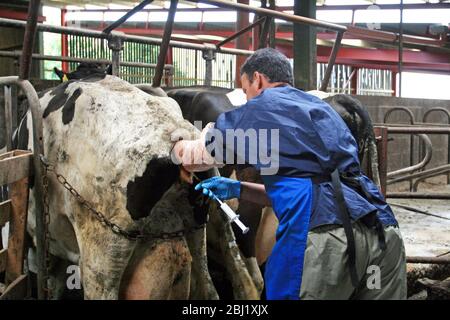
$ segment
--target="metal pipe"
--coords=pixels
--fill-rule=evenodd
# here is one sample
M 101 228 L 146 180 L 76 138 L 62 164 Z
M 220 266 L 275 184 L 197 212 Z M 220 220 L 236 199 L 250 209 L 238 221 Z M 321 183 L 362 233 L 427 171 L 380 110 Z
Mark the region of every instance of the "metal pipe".
M 169 12 L 168 17 L 166 22 L 159 54 L 158 58 L 157 65 L 153 79 L 152 84 L 153 87 L 160 87 L 163 74 L 163 71 L 167 55 L 170 40 L 172 32 L 173 24 L 177 8 L 178 0 L 171 0 Z
M 404 9 L 418 9 L 420 10 L 425 9 L 446 9 L 450 8 L 450 3 L 422 3 L 410 4 L 406 3 L 408 4 L 404 4 Z M 318 11 L 341 10 L 366 10 L 369 5 L 331 5 L 328 4 L 324 5 L 318 5 L 317 8 Z M 207 8 L 192 7 L 190 8 L 180 8 L 176 11 L 183 12 L 218 12 L 224 11 L 224 9 L 215 7 Z M 124 12 L 124 9 L 116 9 L 113 8 L 109 9 L 71 9 L 67 11 L 74 12 L 102 12 L 100 13 L 109 12 Z M 376 5 L 382 9 L 400 9 L 400 4 L 378 4 Z M 169 11 L 165 8 L 151 8 L 140 10 L 143 12 L 166 12 Z M 292 11 L 294 7 L 290 6 L 278 6 L 277 9 L 279 11 Z
M 31 58 L 38 60 L 60 61 L 69 62 L 74 62 L 79 63 L 83 62 L 88 63 L 97 63 L 107 65 L 112 63 L 112 60 L 102 59 L 92 59 L 80 58 L 61 56 L 57 56 L 37 54 L 33 54 Z M 133 67 L 152 68 L 156 68 L 156 64 L 149 63 L 133 62 L 127 62 L 123 61 L 120 65 Z M 8 57 L 15 58 L 21 56 L 21 51 L 6 51 L 0 50 L 0 57 Z M 166 64 L 164 67 L 167 69 L 172 69 L 174 65 Z
M 349 26 L 348 27 L 341 25 L 327 22 L 310 18 L 298 16 L 291 14 L 273 10 L 245 5 L 224 0 L 187 0 L 196 3 L 200 2 L 216 6 L 222 8 L 252 12 L 256 14 L 270 16 L 279 19 L 296 23 L 306 24 L 330 30 L 345 32 L 349 34 L 363 38 L 387 42 L 395 42 L 398 38 L 398 34 L 396 33 Z M 429 46 L 442 47 L 443 44 L 441 40 L 423 37 L 404 35 L 403 40 L 404 43 L 425 45 Z
M 388 132 L 392 134 L 421 134 L 419 133 L 428 134 L 450 134 L 450 126 L 448 127 L 425 127 L 419 126 L 417 127 L 388 127 Z
M 12 149 L 12 112 L 13 114 L 12 107 L 12 102 L 11 87 L 9 86 L 5 86 L 4 89 L 5 112 L 5 131 L 6 145 L 7 151 L 11 151 Z
M 395 111 L 403 111 L 407 113 L 409 117 L 410 121 L 410 124 L 414 125 L 415 123 L 415 117 L 412 111 L 409 109 L 405 107 L 395 107 L 393 108 L 388 110 L 385 115 L 383 121 L 385 123 L 386 123 L 390 115 Z M 412 168 L 414 161 L 414 138 L 412 135 L 410 138 L 410 164 L 409 164 Z M 409 184 L 409 188 L 411 192 L 412 190 L 412 180 L 410 180 Z M 388 128 L 388 132 L 390 132 L 389 130 Z
M 38 13 L 40 6 L 40 0 L 30 0 L 28 10 L 28 14 L 23 42 L 23 53 L 20 60 L 20 68 L 19 75 L 20 79 L 28 79 L 30 75 L 31 65 L 32 61 L 31 56 L 34 49 L 36 34 L 38 17 Z
M 108 35 L 100 31 L 80 28 L 66 27 L 41 24 L 37 24 L 38 31 L 45 32 L 74 35 L 81 36 L 85 36 L 103 39 L 108 39 Z M 139 36 L 121 33 L 118 33 L 117 36 L 118 37 L 125 41 L 130 41 L 140 43 L 161 45 L 162 39 L 158 38 Z M 179 41 L 171 40 L 169 46 L 188 49 L 205 50 L 212 49 L 206 44 L 198 44 Z M 0 26 L 7 27 L 24 28 L 26 24 L 25 21 L 2 18 L 0 18 Z M 215 49 L 220 52 L 238 55 L 250 55 L 254 53 L 254 51 L 231 48 L 220 48 L 220 50 Z M 111 34 L 117 33 L 114 30 Z
M 440 199 L 445 200 L 450 199 L 450 193 L 429 193 L 409 192 L 388 192 L 386 196 L 388 198 L 397 198 L 418 199 Z
M 338 32 L 336 36 L 336 39 L 333 46 L 328 62 L 324 77 L 321 84 L 320 91 L 326 92 L 331 75 L 334 66 L 338 51 L 340 47 L 343 36 L 343 32 Z
M 391 184 L 405 181 L 410 180 L 417 178 L 421 178 L 430 175 L 435 175 L 439 173 L 446 173 L 450 168 L 450 164 L 446 164 L 441 166 L 411 174 L 406 176 L 395 178 L 387 181 L 388 184 Z
M 424 264 L 450 264 L 450 258 L 448 257 L 433 257 L 415 256 L 407 256 L 406 259 L 407 263 Z
M 238 31 L 232 35 L 227 38 L 216 44 L 216 48 L 218 49 L 227 43 L 235 39 L 241 35 L 247 32 L 255 27 L 259 25 L 264 21 L 266 20 L 266 17 L 262 17 L 264 18 L 261 18 L 244 28 Z
M 418 163 L 414 165 L 394 171 L 387 173 L 387 178 L 391 178 L 404 174 L 410 173 L 418 170 L 423 168 L 430 162 L 432 155 L 432 144 L 430 139 L 427 135 L 423 134 L 418 134 L 418 136 L 422 139 L 424 143 L 426 148 L 426 152 L 424 158 Z
M 450 112 L 448 109 L 441 107 L 435 107 L 426 111 L 423 116 L 423 122 L 425 123 L 427 120 L 429 115 L 433 112 L 442 112 L 447 115 L 447 121 L 450 126 Z M 447 154 L 447 163 L 449 163 L 450 165 L 450 135 L 448 135 L 447 140 L 448 145 Z M 447 177 L 447 184 L 450 184 L 450 173 Z
M 42 112 L 40 106 L 38 95 L 29 81 L 25 80 L 21 80 L 16 76 L 0 77 L 0 86 L 9 85 L 16 85 L 20 87 L 26 95 L 31 113 L 33 130 L 33 146 L 34 150 L 33 155 L 34 182 L 35 181 L 33 190 L 35 195 L 36 223 L 37 264 L 38 268 L 37 279 L 37 287 L 38 299 L 47 299 L 47 293 L 44 289 L 48 274 L 47 273 L 46 248 L 45 244 L 46 230 L 45 218 L 43 208 L 44 208 L 43 201 L 43 167 L 40 159 L 40 155 L 44 155 L 43 138 Z
M 418 178 L 417 179 L 414 183 L 413 186 L 413 191 L 416 192 L 420 183 L 426 179 L 433 177 L 450 173 L 450 167 L 446 169 L 438 172 L 430 173 L 427 174 Z
M 339 31 L 343 32 L 347 30 L 347 27 L 340 25 L 332 23 L 314 19 L 295 15 L 277 11 L 265 8 L 255 7 L 251 6 L 224 0 L 187 0 L 190 2 L 199 2 L 212 5 L 223 8 L 227 8 L 240 11 L 251 12 L 258 14 L 262 16 L 268 16 L 279 19 L 296 23 L 311 25 L 324 28 L 330 30 Z
M 216 52 L 211 49 L 210 50 L 206 50 L 202 51 L 202 56 L 205 61 L 205 74 L 204 85 L 207 86 L 211 86 L 212 84 L 212 62 L 215 58 L 215 53 Z
M 438 218 L 446 220 L 450 220 L 450 218 L 445 217 L 431 213 L 427 211 L 425 211 L 409 206 L 393 203 L 389 203 L 390 206 L 394 206 L 397 207 L 410 211 L 421 214 Z
M 153 2 L 153 0 L 145 0 L 130 10 L 124 15 L 102 31 L 106 34 L 108 34 L 113 30 L 118 27 L 122 24 L 129 18 L 137 12 L 142 10 L 147 5 Z

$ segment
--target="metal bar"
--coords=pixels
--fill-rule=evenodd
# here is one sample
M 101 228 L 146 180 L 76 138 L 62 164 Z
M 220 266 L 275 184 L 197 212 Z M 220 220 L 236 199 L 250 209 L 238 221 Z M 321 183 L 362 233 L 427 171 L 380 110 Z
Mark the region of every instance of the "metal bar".
M 395 107 L 390 109 L 386 112 L 384 117 L 383 122 L 386 123 L 390 115 L 395 111 L 402 111 L 407 113 L 409 117 L 410 123 L 410 124 L 414 125 L 415 123 L 415 117 L 413 113 L 409 108 L 403 107 Z M 412 167 L 414 162 L 414 137 L 415 136 L 411 135 L 410 140 L 410 167 Z M 413 184 L 411 179 L 409 182 L 409 189 L 411 192 L 413 188 Z M 388 132 L 390 132 L 389 130 L 388 128 Z
M 450 264 L 450 258 L 446 257 L 432 257 L 414 256 L 407 256 L 406 259 L 407 263 L 426 264 Z
M 112 60 L 102 59 L 92 59 L 69 57 L 57 56 L 37 54 L 33 54 L 32 57 L 34 59 L 41 60 L 60 61 L 82 63 L 80 62 L 93 63 L 98 63 L 107 65 L 112 63 Z M 133 62 L 128 62 L 122 61 L 120 65 L 132 67 L 152 68 L 156 68 L 156 64 L 149 63 Z M 4 51 L 0 50 L 0 57 L 21 57 L 21 51 Z M 172 69 L 174 65 L 166 64 L 165 67 L 167 69 Z
M 172 32 L 173 24 L 177 8 L 178 0 L 171 0 L 169 12 L 168 17 L 165 24 L 165 27 L 159 54 L 158 59 L 157 65 L 153 79 L 152 84 L 153 87 L 160 87 L 161 83 L 161 78 L 162 80 L 164 66 L 166 61 L 169 44 Z
M 388 155 L 387 151 L 388 145 L 388 132 L 386 127 L 374 127 L 374 134 L 377 140 L 378 165 L 379 176 L 380 180 L 380 186 L 382 194 L 386 196 L 387 176 L 387 161 Z M 368 167 L 371 168 L 370 162 Z
M 43 167 L 40 160 L 40 155 L 44 155 L 43 142 L 42 112 L 40 108 L 39 99 L 36 92 L 30 82 L 26 80 L 20 80 L 19 77 L 13 76 L 9 77 L 0 77 L 0 85 L 17 85 L 21 87 L 27 98 L 32 117 L 34 154 L 33 159 L 34 173 L 35 181 L 33 190 L 35 195 L 36 223 L 36 230 L 37 262 L 38 267 L 37 284 L 38 299 L 45 299 L 48 293 L 44 290 L 47 279 L 47 264 L 45 250 L 45 232 L 46 228 L 45 223 L 45 218 L 43 208 L 43 184 L 42 186 Z
M 255 27 L 259 25 L 264 21 L 266 20 L 266 17 L 265 17 L 258 19 L 258 20 L 244 28 L 238 31 L 232 35 L 227 38 L 216 44 L 216 48 L 220 48 L 221 47 L 227 43 L 235 39 L 241 35 L 247 32 Z
M 413 191 L 416 192 L 418 188 L 418 185 L 423 181 L 429 178 L 441 175 L 446 175 L 450 174 L 450 164 L 449 167 L 446 169 L 439 171 L 431 173 L 428 172 L 425 174 L 416 179 L 416 180 L 413 185 Z M 424 173 L 425 171 L 421 172 Z
M 434 107 L 436 108 L 432 108 L 426 111 L 423 116 L 423 121 L 424 123 L 427 122 L 428 117 L 430 113 L 435 112 L 442 112 L 447 115 L 447 121 L 450 126 L 450 111 L 447 109 L 440 107 Z M 450 135 L 448 135 L 447 140 L 448 145 L 447 154 L 447 163 L 450 164 Z M 447 177 L 447 184 L 450 184 L 450 173 Z
M 37 24 L 38 31 L 61 34 L 67 34 L 81 36 L 85 36 L 103 39 L 108 39 L 108 35 L 101 32 L 101 31 L 79 28 L 57 26 L 42 24 Z M 134 42 L 159 45 L 162 43 L 162 39 L 158 38 L 139 36 L 121 33 L 118 32 L 116 36 L 126 41 L 130 41 Z M 210 46 L 203 44 L 198 44 L 179 41 L 171 40 L 170 42 L 170 46 L 181 48 L 203 50 L 210 49 Z M 24 28 L 27 23 L 23 21 L 1 18 L 0 19 L 0 26 L 20 28 Z M 241 55 L 250 55 L 254 53 L 254 51 L 231 48 L 220 48 L 219 52 Z M 117 33 L 114 30 L 111 34 Z
M 205 74 L 204 85 L 207 86 L 211 86 L 212 84 L 212 62 L 215 58 L 215 53 L 212 49 L 210 50 L 206 50 L 202 52 L 202 56 L 205 61 Z
M 5 86 L 4 89 L 5 112 L 5 123 L 6 143 L 7 151 L 10 151 L 12 148 L 12 112 L 13 114 L 12 107 L 12 102 L 11 87 L 9 86 Z
M 442 3 L 418 3 L 404 4 L 404 9 L 413 9 L 417 10 L 426 9 L 446 9 L 450 8 L 450 3 Z M 336 10 L 366 10 L 371 4 L 363 5 L 365 4 L 357 5 L 331 5 L 327 4 L 325 5 L 318 5 L 316 9 L 321 11 Z M 178 11 L 183 12 L 210 12 L 225 11 L 221 8 L 203 8 L 193 7 L 191 8 L 179 8 Z M 67 11 L 74 12 L 124 12 L 124 9 L 116 9 L 113 8 L 109 9 L 71 9 Z M 376 4 L 381 9 L 400 9 L 400 4 Z M 140 10 L 143 12 L 165 12 L 169 11 L 165 8 L 152 8 L 150 9 L 146 9 Z M 278 6 L 277 9 L 279 11 L 292 11 L 294 7 L 290 6 Z
M 251 6 L 224 0 L 189 0 L 189 2 L 199 2 L 212 5 L 223 8 L 227 8 L 240 11 L 251 12 L 258 14 L 262 16 L 268 16 L 279 19 L 295 23 L 306 24 L 324 28 L 329 30 L 340 31 L 342 32 L 347 30 L 347 27 L 340 25 L 323 21 L 305 17 L 295 15 L 264 8 L 256 7 Z
M 450 193 L 429 193 L 409 192 L 388 192 L 386 196 L 388 198 L 397 198 L 418 199 L 444 199 L 442 200 L 450 199 Z
M 139 4 L 135 7 L 127 12 L 127 13 L 110 25 L 103 30 L 104 33 L 107 34 L 111 33 L 111 31 L 118 27 L 122 24 L 129 18 L 137 12 L 142 10 L 145 6 L 153 2 L 153 0 L 144 0 Z
M 430 139 L 427 135 L 423 134 L 418 134 L 418 136 L 422 139 L 426 149 L 426 151 L 425 155 L 422 160 L 418 163 L 414 165 L 394 171 L 387 173 L 387 178 L 392 178 L 403 174 L 407 174 L 421 169 L 425 167 L 430 161 L 432 156 L 432 144 Z
M 25 31 L 23 43 L 23 48 L 22 55 L 20 61 L 20 68 L 19 75 L 20 79 L 28 79 L 30 75 L 31 65 L 32 61 L 31 57 L 34 47 L 36 35 L 37 26 L 38 18 L 38 12 L 40 5 L 40 0 L 30 0 L 28 10 L 28 18 L 27 18 Z
M 450 134 L 450 127 L 423 127 L 420 126 L 416 127 L 388 127 L 388 132 L 391 134 L 421 134 L 419 133 L 428 134 Z
M 262 26 L 261 31 L 259 37 L 258 49 L 265 48 L 267 45 L 267 39 L 270 29 L 270 25 L 273 18 L 265 16 L 267 17 L 264 18 L 266 18 L 264 23 Z
M 401 182 L 418 178 L 420 178 L 439 175 L 439 174 L 443 174 L 447 173 L 450 169 L 450 165 L 446 163 L 446 165 L 439 166 L 431 169 L 429 169 L 411 174 L 410 174 L 406 176 L 395 178 L 387 181 L 388 184 L 391 184 Z
M 438 218 L 446 220 L 450 220 L 450 218 L 445 217 L 431 213 L 427 211 L 425 211 L 409 206 L 399 204 L 395 203 L 389 203 L 390 206 L 394 206 L 397 207 L 410 211 L 421 214 Z
M 321 84 L 320 91 L 324 91 L 324 93 L 327 89 L 328 85 L 335 62 L 337 55 L 338 51 L 340 47 L 343 36 L 343 32 L 338 32 L 336 36 L 336 39 L 333 46 L 332 51 L 330 55 L 326 71 L 323 79 Z

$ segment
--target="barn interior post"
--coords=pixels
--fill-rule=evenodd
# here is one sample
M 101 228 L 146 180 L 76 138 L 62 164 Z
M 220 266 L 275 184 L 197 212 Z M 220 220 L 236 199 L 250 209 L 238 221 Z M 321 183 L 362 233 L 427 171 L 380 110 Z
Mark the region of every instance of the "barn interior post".
M 20 79 L 28 79 L 30 75 L 31 66 L 32 60 L 31 56 L 33 51 L 36 35 L 37 26 L 39 10 L 40 6 L 40 0 L 30 0 L 28 10 L 28 14 L 25 32 L 23 44 L 22 54 L 20 62 L 20 68 L 19 75 Z
M 215 60 L 216 54 L 215 50 L 211 49 L 206 49 L 202 51 L 202 56 L 205 61 L 205 74 L 204 85 L 207 86 L 211 86 L 212 84 L 212 61 Z
M 325 92 L 327 89 L 331 75 L 334 66 L 338 51 L 340 47 L 343 36 L 343 32 L 338 32 L 330 55 L 323 79 L 322 80 L 320 90 Z
M 111 51 L 112 49 L 112 75 L 120 77 L 120 68 L 121 52 L 123 49 L 123 39 L 113 33 L 108 37 L 108 46 Z
M 239 11 L 238 10 L 237 15 L 236 31 L 244 29 L 245 27 L 249 25 L 249 12 Z M 242 65 L 245 61 L 247 57 L 240 55 L 236 55 L 235 79 L 235 87 L 241 87 L 240 76 L 240 69 Z M 248 50 L 250 43 L 250 37 L 248 32 L 246 32 L 236 39 L 235 47 L 238 49 L 243 49 Z M 238 3 L 249 5 L 249 0 L 238 0 Z
M 317 68 L 316 29 L 314 26 L 295 23 L 293 25 L 293 34 L 294 44 L 293 48 L 294 66 L 294 81 L 295 87 L 305 90 L 311 90 L 316 89 Z M 316 0 L 307 0 L 303 1 L 294 1 L 294 14 L 296 15 L 315 19 L 316 15 Z
M 139 4 L 135 7 L 127 12 L 127 13 L 110 25 L 103 30 L 103 33 L 107 34 L 111 33 L 111 31 L 118 27 L 122 24 L 133 15 L 137 12 L 141 10 L 146 6 L 152 3 L 154 1 L 152 0 L 144 0 Z
M 173 24 L 177 8 L 178 0 L 171 0 L 169 12 L 164 31 L 156 68 L 152 83 L 152 87 L 160 87 L 167 55 L 173 27 Z

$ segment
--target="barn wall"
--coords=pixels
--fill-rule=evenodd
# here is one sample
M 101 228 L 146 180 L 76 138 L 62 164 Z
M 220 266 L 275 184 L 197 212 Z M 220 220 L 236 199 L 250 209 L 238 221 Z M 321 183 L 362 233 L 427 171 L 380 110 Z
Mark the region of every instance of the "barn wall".
M 413 112 L 416 122 L 422 122 L 423 114 L 428 110 L 435 107 L 443 107 L 450 111 L 450 100 L 417 99 L 375 96 L 356 96 L 368 109 L 374 123 L 382 123 L 385 114 L 390 108 L 397 107 L 407 107 Z M 405 135 L 389 135 L 395 140 L 389 142 L 388 153 L 388 171 L 396 170 L 409 165 L 409 136 Z M 426 168 L 430 168 L 447 163 L 448 138 L 444 135 L 429 135 L 433 145 L 433 155 L 430 163 Z M 395 111 L 389 116 L 388 123 L 408 123 L 408 118 L 403 111 Z M 428 118 L 428 122 L 441 123 L 446 123 L 447 119 L 442 112 L 436 112 L 431 114 Z M 414 146 L 415 162 L 418 163 L 418 142 L 419 138 L 416 137 Z

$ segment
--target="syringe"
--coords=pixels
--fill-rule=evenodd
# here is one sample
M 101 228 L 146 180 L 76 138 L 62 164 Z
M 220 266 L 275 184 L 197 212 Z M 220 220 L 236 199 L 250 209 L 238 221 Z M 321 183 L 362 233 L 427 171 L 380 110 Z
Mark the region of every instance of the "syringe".
M 235 222 L 242 231 L 243 234 L 246 234 L 249 230 L 249 228 L 244 225 L 239 219 L 239 215 L 238 215 L 224 202 L 220 200 L 217 196 L 213 194 L 214 199 L 220 204 L 220 208 L 224 211 L 229 218 L 231 222 Z

